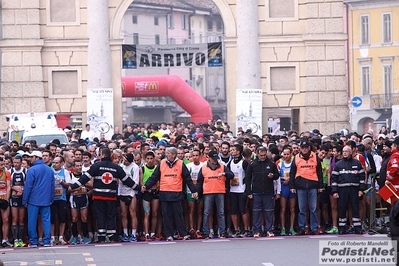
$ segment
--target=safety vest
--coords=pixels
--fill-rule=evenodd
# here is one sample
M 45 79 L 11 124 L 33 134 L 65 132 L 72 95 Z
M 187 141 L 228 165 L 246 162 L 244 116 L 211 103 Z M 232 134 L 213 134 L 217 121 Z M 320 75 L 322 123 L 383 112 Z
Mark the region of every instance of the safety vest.
M 224 175 L 220 177 L 218 177 L 219 174 L 224 172 L 224 165 L 220 165 L 217 169 L 213 170 L 205 164 L 204 164 L 202 168 L 202 174 L 204 178 L 203 187 L 203 194 L 210 194 L 221 193 L 225 194 L 226 192 L 226 178 Z
M 296 168 L 296 173 L 295 178 L 301 176 L 301 177 L 309 180 L 318 181 L 317 170 L 317 158 L 315 153 L 311 152 L 310 158 L 306 161 L 307 160 L 303 159 L 298 153 L 295 157 L 295 161 L 297 169 Z
M 167 165 L 166 160 L 162 160 L 160 166 L 160 170 L 161 174 L 160 179 L 160 191 L 175 192 L 182 192 L 183 190 L 183 184 L 182 171 L 183 163 L 181 160 L 177 160 L 171 169 L 168 164 Z

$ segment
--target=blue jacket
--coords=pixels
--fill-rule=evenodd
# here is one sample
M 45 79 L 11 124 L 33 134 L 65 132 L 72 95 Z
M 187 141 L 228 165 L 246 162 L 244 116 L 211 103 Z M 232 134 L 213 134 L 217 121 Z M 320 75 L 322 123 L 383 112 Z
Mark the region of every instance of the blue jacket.
M 28 169 L 24 188 L 23 197 L 22 201 L 23 205 L 28 204 L 36 206 L 50 206 L 54 199 L 54 173 L 53 169 L 44 164 L 44 160 L 39 160 L 34 162 L 32 167 Z

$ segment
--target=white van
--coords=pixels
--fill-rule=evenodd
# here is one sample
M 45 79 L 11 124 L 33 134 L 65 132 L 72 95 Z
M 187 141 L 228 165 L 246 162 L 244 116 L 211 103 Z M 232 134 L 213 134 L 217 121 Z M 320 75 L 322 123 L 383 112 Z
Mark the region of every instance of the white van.
M 23 144 L 27 141 L 34 140 L 36 141 L 38 146 L 42 144 L 47 144 L 51 142 L 56 139 L 60 140 L 60 144 L 67 144 L 68 140 L 66 134 L 62 129 L 57 128 L 53 128 L 51 129 L 34 129 L 27 131 L 24 132 L 20 143 Z

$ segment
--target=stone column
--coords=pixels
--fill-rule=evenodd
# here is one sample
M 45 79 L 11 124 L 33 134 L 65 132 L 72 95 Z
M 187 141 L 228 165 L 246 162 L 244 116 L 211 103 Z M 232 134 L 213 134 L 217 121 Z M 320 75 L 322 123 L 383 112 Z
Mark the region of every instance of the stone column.
M 88 0 L 87 3 L 88 25 L 88 35 L 89 39 L 88 54 L 88 88 L 112 88 L 111 58 L 110 52 L 109 35 L 108 1 L 109 0 Z
M 259 126 L 257 134 L 261 134 L 262 128 L 262 94 L 260 78 L 260 56 L 259 41 L 258 0 L 237 0 L 237 4 L 236 9 L 240 12 L 237 12 L 237 70 L 236 74 L 237 78 L 236 111 L 237 116 L 243 115 L 242 122 L 237 119 L 237 126 L 242 126 L 245 131 L 248 127 L 249 124 L 251 127 L 255 124 Z

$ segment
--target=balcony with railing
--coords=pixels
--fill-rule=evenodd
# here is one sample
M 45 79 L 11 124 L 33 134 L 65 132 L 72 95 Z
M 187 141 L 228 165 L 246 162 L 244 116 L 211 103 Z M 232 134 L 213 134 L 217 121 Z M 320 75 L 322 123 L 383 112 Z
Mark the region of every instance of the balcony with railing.
M 370 95 L 370 108 L 373 109 L 383 109 L 392 108 L 392 105 L 399 105 L 399 94 L 394 94 L 390 93 L 388 94 L 376 94 Z

